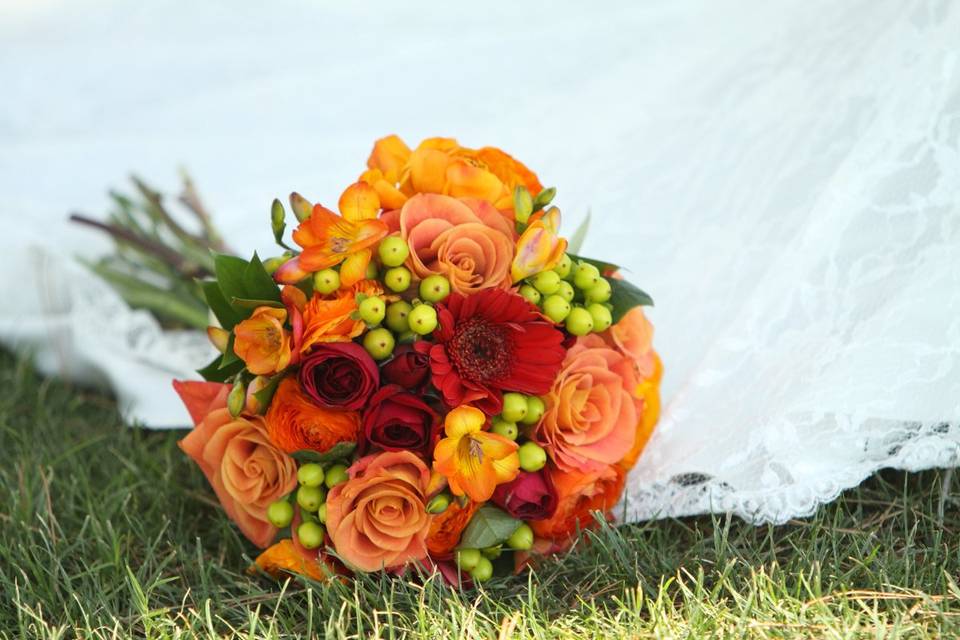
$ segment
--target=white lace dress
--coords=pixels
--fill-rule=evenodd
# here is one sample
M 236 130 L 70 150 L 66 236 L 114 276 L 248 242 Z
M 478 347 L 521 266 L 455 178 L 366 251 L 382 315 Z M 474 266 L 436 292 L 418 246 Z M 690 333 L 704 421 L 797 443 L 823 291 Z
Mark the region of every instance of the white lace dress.
M 334 8 L 279 2 L 267 9 L 232 3 L 15 2 L 0 6 L 0 76 L 8 99 L 0 102 L 0 214 L 4 304 L 0 311 L 3 342 L 33 347 L 44 368 L 114 386 L 130 418 L 152 427 L 183 426 L 187 420 L 167 382 L 205 362 L 209 347 L 195 335 L 163 334 L 146 314 L 131 313 L 102 285 L 69 263 L 72 254 L 94 255 L 107 245 L 63 221 L 69 209 L 98 213 L 107 207 L 102 192 L 132 169 L 170 189 L 177 164 L 186 161 L 233 247 L 269 254 L 268 206 L 273 197 L 295 190 L 330 203 L 361 168 L 374 137 L 395 131 L 411 141 L 430 135 L 455 135 L 469 145 L 502 145 L 536 169 L 546 184 L 557 185 L 568 231 L 591 209 L 594 222 L 583 253 L 619 260 L 655 299 L 656 344 L 666 365 L 663 420 L 629 481 L 622 515 L 626 521 L 715 510 L 773 523 L 806 514 L 881 467 L 917 468 L 956 465 L 960 448 L 960 6 L 948 0 L 801 0 L 782 2 L 615 2 L 588 11 L 583 3 L 495 4 L 466 16 L 441 5 L 376 2 Z

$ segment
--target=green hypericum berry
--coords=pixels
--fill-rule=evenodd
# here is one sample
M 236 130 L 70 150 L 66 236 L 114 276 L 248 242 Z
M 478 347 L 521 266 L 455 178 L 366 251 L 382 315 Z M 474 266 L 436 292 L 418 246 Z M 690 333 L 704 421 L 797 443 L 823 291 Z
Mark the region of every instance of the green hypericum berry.
M 534 287 L 528 284 L 523 284 L 519 290 L 519 294 L 529 302 L 537 306 L 540 303 L 542 296 L 540 292 Z
M 505 437 L 511 440 L 516 440 L 519 432 L 516 423 L 505 420 L 500 417 L 494 417 L 491 430 L 492 432 Z
M 522 523 L 506 541 L 507 546 L 515 550 L 528 550 L 532 548 L 534 540 L 534 534 L 532 529 L 528 524 Z
M 386 311 L 386 305 L 382 298 L 375 296 L 370 296 L 361 301 L 358 306 L 358 311 L 361 319 L 370 326 L 375 326 L 381 323 L 384 318 Z
M 526 398 L 527 402 L 527 411 L 526 416 L 521 420 L 522 424 L 531 425 L 537 424 L 542 418 L 545 412 L 545 405 L 542 399 L 536 396 L 529 396 Z
M 568 302 L 572 302 L 575 296 L 575 291 L 573 286 L 568 282 L 564 280 L 560 284 L 558 289 L 557 294 L 558 295 Z
M 461 549 L 456 552 L 456 563 L 461 570 L 469 572 L 478 564 L 482 557 L 480 551 L 477 549 Z
M 586 307 L 592 318 L 593 322 L 593 331 L 598 333 L 604 331 L 612 325 L 612 315 L 609 309 L 603 305 L 598 303 L 594 303 Z
M 297 491 L 297 504 L 305 510 L 309 512 L 315 512 L 319 509 L 320 505 L 324 503 L 325 495 L 322 489 L 318 486 L 309 487 L 307 486 L 301 486 Z
M 594 325 L 592 316 L 589 311 L 581 307 L 575 307 L 570 312 L 566 319 L 565 326 L 568 332 L 576 336 L 583 336 L 593 331 Z
M 289 526 L 293 518 L 294 510 L 291 504 L 285 500 L 279 500 L 269 505 L 267 512 L 267 517 L 271 524 L 278 528 L 283 528 Z
M 439 302 L 445 299 L 450 293 L 450 283 L 448 279 L 441 275 L 431 275 L 420 282 L 419 289 L 419 294 L 422 299 L 429 302 Z
M 269 275 L 273 275 L 289 258 L 281 256 L 275 256 L 267 259 L 263 261 L 263 267 Z
M 314 463 L 306 463 L 299 467 L 297 475 L 299 483 L 304 486 L 311 487 L 318 487 L 322 485 L 324 481 L 324 469 L 320 464 Z
M 525 396 L 519 393 L 511 392 L 503 394 L 503 408 L 501 412 L 502 419 L 506 421 L 515 423 L 522 420 L 526 416 L 527 408 L 527 401 Z
M 347 466 L 342 464 L 338 464 L 332 466 L 326 470 L 325 477 L 325 484 L 329 490 L 330 489 L 339 484 L 348 480 Z
M 333 269 L 324 269 L 315 273 L 313 277 L 313 285 L 315 291 L 323 295 L 327 295 L 338 290 L 341 283 L 339 273 Z
M 553 269 L 561 278 L 567 278 L 570 274 L 572 267 L 572 260 L 569 255 L 565 253 L 557 264 Z
M 481 556 L 473 569 L 468 572 L 472 579 L 477 582 L 482 582 L 490 579 L 493 575 L 493 567 L 492 562 L 488 558 Z
M 542 306 L 543 313 L 551 320 L 556 323 L 561 323 L 567 318 L 571 311 L 571 307 L 570 303 L 558 294 L 554 294 L 545 299 Z
M 381 241 L 378 248 L 378 255 L 382 264 L 388 267 L 397 267 L 403 264 L 410 252 L 407 244 L 400 236 L 390 236 Z
M 597 267 L 589 263 L 581 262 L 576 267 L 574 272 L 573 281 L 574 285 L 578 288 L 585 291 L 590 289 L 596 285 L 600 279 L 600 273 Z
M 497 546 L 488 547 L 481 550 L 481 554 L 486 558 L 492 560 L 498 558 L 502 553 L 502 545 L 495 545 Z
M 410 272 L 406 267 L 399 266 L 388 269 L 385 273 L 383 279 L 385 284 L 391 291 L 399 293 L 406 291 L 410 286 L 412 277 Z
M 307 522 L 301 523 L 297 529 L 297 536 L 300 543 L 305 549 L 315 549 L 320 547 L 323 543 L 325 534 L 325 530 L 323 526 L 315 522 Z
M 390 304 L 387 308 L 384 324 L 391 330 L 399 334 L 409 330 L 408 314 L 413 307 L 410 303 L 401 300 Z
M 548 295 L 554 294 L 558 291 L 561 280 L 560 276 L 556 272 L 552 271 L 544 271 L 537 274 L 531 279 L 531 284 L 539 291 L 543 294 Z
M 603 303 L 608 301 L 612 294 L 612 290 L 610 282 L 604 278 L 600 278 L 598 282 L 591 288 L 584 292 L 584 296 L 587 303 Z
M 366 350 L 374 360 L 383 360 L 390 356 L 393 352 L 395 345 L 395 339 L 392 333 L 388 329 L 380 327 L 367 332 L 363 339 L 363 345 Z
M 545 450 L 534 442 L 528 441 L 519 447 L 518 452 L 520 466 L 524 471 L 533 472 L 538 471 L 544 467 L 547 458 Z
M 321 504 L 317 511 L 317 518 L 320 523 L 326 523 L 327 517 L 327 505 L 325 501 L 323 504 Z
M 419 335 L 426 335 L 435 330 L 438 324 L 437 311 L 431 306 L 423 304 L 415 307 L 408 313 L 408 321 L 410 326 L 410 330 Z

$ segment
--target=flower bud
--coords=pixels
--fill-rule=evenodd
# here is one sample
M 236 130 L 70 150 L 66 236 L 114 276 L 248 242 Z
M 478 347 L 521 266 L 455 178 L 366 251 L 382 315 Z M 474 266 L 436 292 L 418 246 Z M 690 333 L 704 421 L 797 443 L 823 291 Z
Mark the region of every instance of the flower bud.
M 285 223 L 285 211 L 282 204 L 278 199 L 274 199 L 271 209 L 271 227 L 276 241 L 280 243 L 286 226 Z
M 311 203 L 296 192 L 290 194 L 290 201 L 291 207 L 298 221 L 302 222 L 311 216 L 313 206 Z
M 267 376 L 259 375 L 253 379 L 247 388 L 245 406 L 247 412 L 254 414 L 264 414 L 266 407 L 262 406 L 256 395 L 259 392 L 267 387 L 270 383 L 270 378 Z
M 426 506 L 426 512 L 435 515 L 443 513 L 449 507 L 450 501 L 450 496 L 445 493 L 440 493 L 429 501 Z
M 528 189 L 524 186 L 520 185 L 515 188 L 514 193 L 514 214 L 516 222 L 523 224 L 527 223 L 533 211 L 534 205 L 533 199 Z
M 534 200 L 533 205 L 533 210 L 536 211 L 544 208 L 552 201 L 556 194 L 556 187 L 550 187 L 541 191 Z
M 246 401 L 246 391 L 245 386 L 241 380 L 238 380 L 234 385 L 229 394 L 227 400 L 227 406 L 231 415 L 235 417 L 239 415 L 244 409 Z
M 220 353 L 225 353 L 229 340 L 230 333 L 221 327 L 213 326 L 207 326 L 207 335 L 210 341 L 213 345 Z

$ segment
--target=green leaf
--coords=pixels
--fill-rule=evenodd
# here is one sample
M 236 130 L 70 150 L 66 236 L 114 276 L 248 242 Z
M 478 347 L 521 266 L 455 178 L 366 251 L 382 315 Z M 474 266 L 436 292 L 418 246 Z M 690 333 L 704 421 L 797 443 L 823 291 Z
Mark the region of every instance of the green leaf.
M 474 515 L 467 526 L 463 534 L 458 548 L 485 548 L 494 546 L 503 542 L 519 527 L 521 521 L 510 516 L 498 508 L 487 505 L 480 508 Z
M 222 291 L 217 281 L 209 280 L 200 283 L 205 298 L 208 305 L 215 315 L 223 328 L 229 331 L 243 318 L 230 304 L 224 296 Z
M 244 273 L 244 278 L 246 286 L 246 295 L 235 296 L 241 298 L 265 300 L 272 300 L 281 303 L 280 289 L 273 279 L 266 270 L 255 252 L 253 256 L 248 264 Z
M 215 254 L 214 265 L 217 283 L 225 300 L 239 299 L 244 300 L 261 300 L 281 302 L 280 292 L 279 288 L 268 273 L 256 253 L 249 262 L 237 257 L 221 254 Z M 231 305 L 242 318 L 247 318 L 249 309 L 235 305 Z
M 285 374 L 281 373 L 272 377 L 266 386 L 253 394 L 260 408 L 260 414 L 265 413 L 280 383 Z
M 241 258 L 234 256 L 222 254 L 214 254 L 214 269 L 217 283 L 222 293 L 223 300 L 229 300 L 235 297 L 241 298 L 256 297 L 247 295 L 244 280 L 245 272 L 249 263 Z
M 601 272 L 601 274 L 608 271 L 616 271 L 622 268 L 618 265 L 610 262 L 582 256 L 569 251 L 568 254 L 574 262 L 579 261 L 585 262 L 596 266 Z
M 574 254 L 580 251 L 585 240 L 588 232 L 591 220 L 591 213 L 588 209 L 587 215 L 570 237 L 568 241 L 567 254 Z
M 356 447 L 356 443 L 345 441 L 336 444 L 324 452 L 320 452 L 313 450 L 299 450 L 290 455 L 299 462 L 313 462 L 321 464 L 325 464 L 336 460 L 347 459 L 353 452 Z
M 197 371 L 205 380 L 212 382 L 224 382 L 244 369 L 244 362 L 238 360 L 223 368 L 220 367 L 222 356 L 218 355 L 213 361 L 203 368 Z
M 229 336 L 227 346 L 222 356 L 219 368 L 223 369 L 228 366 L 239 360 L 239 358 L 234 350 L 234 344 L 235 336 L 232 332 Z
M 264 306 L 283 309 L 285 308 L 282 302 L 271 300 L 240 298 L 235 297 L 231 299 L 231 305 L 235 308 L 240 308 L 246 310 L 252 310 Z
M 609 301 L 612 307 L 612 314 L 613 322 L 617 322 L 631 309 L 637 306 L 653 306 L 654 302 L 651 296 L 626 280 L 610 279 L 611 289 L 611 297 Z

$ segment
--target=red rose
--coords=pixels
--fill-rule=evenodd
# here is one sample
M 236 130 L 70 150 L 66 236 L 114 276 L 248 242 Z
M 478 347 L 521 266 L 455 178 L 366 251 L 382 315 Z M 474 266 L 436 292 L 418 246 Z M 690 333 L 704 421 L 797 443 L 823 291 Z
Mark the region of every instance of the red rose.
M 327 343 L 319 346 L 302 361 L 299 377 L 302 388 L 310 398 L 322 407 L 347 410 L 357 410 L 363 408 L 371 395 L 379 385 L 379 371 L 375 362 L 362 346 L 351 342 L 343 343 Z
M 415 395 L 406 391 L 398 385 L 387 385 L 373 395 L 363 418 L 363 426 L 365 437 L 365 446 L 375 446 L 388 451 L 409 450 L 428 458 L 439 431 L 440 417 L 435 411 Z
M 512 481 L 497 486 L 492 498 L 493 502 L 509 513 L 512 517 L 523 520 L 544 520 L 553 516 L 557 508 L 558 500 L 555 490 L 547 475 L 541 472 L 532 472 L 520 471 L 519 475 Z
M 408 344 L 398 348 L 393 358 L 381 367 L 381 374 L 386 382 L 396 384 L 408 390 L 419 390 L 426 382 L 430 373 L 430 359 L 428 354 L 419 352 Z

